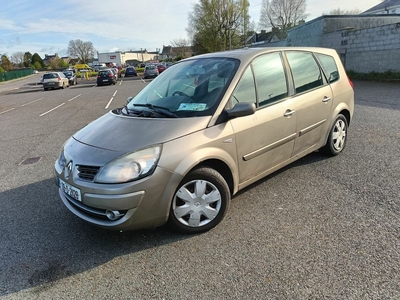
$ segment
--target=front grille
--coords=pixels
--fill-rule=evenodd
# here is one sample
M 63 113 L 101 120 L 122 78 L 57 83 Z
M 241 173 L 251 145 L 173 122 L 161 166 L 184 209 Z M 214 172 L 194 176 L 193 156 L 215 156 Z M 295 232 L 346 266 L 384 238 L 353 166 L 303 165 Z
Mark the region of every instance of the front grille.
M 78 177 L 82 180 L 89 181 L 93 181 L 100 168 L 100 167 L 95 166 L 91 166 L 77 165 L 78 175 Z

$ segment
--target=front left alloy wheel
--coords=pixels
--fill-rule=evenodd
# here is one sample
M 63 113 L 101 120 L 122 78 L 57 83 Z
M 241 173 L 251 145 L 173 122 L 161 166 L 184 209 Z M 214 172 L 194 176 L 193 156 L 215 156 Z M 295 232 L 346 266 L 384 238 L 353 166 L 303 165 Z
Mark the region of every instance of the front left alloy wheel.
M 207 231 L 216 226 L 224 217 L 229 207 L 230 197 L 230 190 L 225 180 L 220 173 L 213 169 L 204 167 L 191 171 L 183 180 L 180 184 L 173 198 L 170 211 L 168 224 L 174 229 L 183 233 L 199 233 Z

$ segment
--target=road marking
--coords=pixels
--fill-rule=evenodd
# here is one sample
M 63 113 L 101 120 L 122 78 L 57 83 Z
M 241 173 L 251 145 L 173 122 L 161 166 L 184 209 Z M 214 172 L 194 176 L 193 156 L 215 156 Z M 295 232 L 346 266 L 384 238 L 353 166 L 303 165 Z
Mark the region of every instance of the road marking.
M 121 80 L 119 84 L 120 85 L 121 85 L 123 80 Z
M 108 109 L 109 106 L 113 100 L 113 97 L 112 97 L 106 106 L 105 109 Z
M 40 98 L 36 100 L 29 102 L 20 106 L 23 106 L 21 107 L 26 106 L 30 104 L 34 103 L 43 99 L 45 98 L 43 97 L 41 98 Z
M 1 114 L 14 110 L 16 108 L 11 108 L 11 109 L 1 112 L 0 113 Z
M 69 102 L 81 96 L 81 94 L 78 95 L 74 97 L 67 101 L 69 101 Z
M 60 107 L 64 105 L 66 103 L 63 103 L 58 106 L 40 115 L 40 117 L 45 115 Z
M 114 98 L 116 94 L 117 94 L 118 90 L 116 90 L 113 95 Z

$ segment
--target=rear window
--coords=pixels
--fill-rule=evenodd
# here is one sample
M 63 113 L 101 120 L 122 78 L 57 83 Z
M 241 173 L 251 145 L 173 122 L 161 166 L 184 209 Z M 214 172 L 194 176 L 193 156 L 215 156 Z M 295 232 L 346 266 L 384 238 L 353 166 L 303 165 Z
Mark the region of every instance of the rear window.
M 47 79 L 58 78 L 58 75 L 55 73 L 47 73 L 43 75 L 43 79 Z
M 156 66 L 146 66 L 146 69 L 151 70 L 157 69 L 156 68 Z

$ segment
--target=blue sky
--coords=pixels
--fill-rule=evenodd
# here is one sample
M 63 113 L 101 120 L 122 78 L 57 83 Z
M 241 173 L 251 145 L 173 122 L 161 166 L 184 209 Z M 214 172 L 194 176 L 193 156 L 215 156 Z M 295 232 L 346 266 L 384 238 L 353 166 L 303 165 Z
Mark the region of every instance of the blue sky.
M 38 53 L 42 58 L 46 54 L 52 54 L 57 53 L 61 56 L 68 56 L 67 50 L 69 41 L 79 39 L 92 42 L 97 51 L 106 52 L 147 49 L 155 52 L 157 48 L 162 50 L 163 45 L 170 45 L 172 41 L 184 38 L 187 39 L 186 29 L 188 21 L 188 14 L 192 9 L 197 0 L 150 0 L 146 1 L 132 0 L 119 0 L 105 1 L 95 0 L 42 1 L 24 0 L 2 0 L 0 11 L 0 54 L 6 54 L 10 57 L 14 52 L 25 52 Z M 307 21 L 317 18 L 323 13 L 338 8 L 345 10 L 357 9 L 364 11 L 380 3 L 380 0 L 336 0 L 331 3 L 324 0 L 307 0 Z M 251 20 L 258 24 L 262 0 L 250 0 L 250 12 Z

